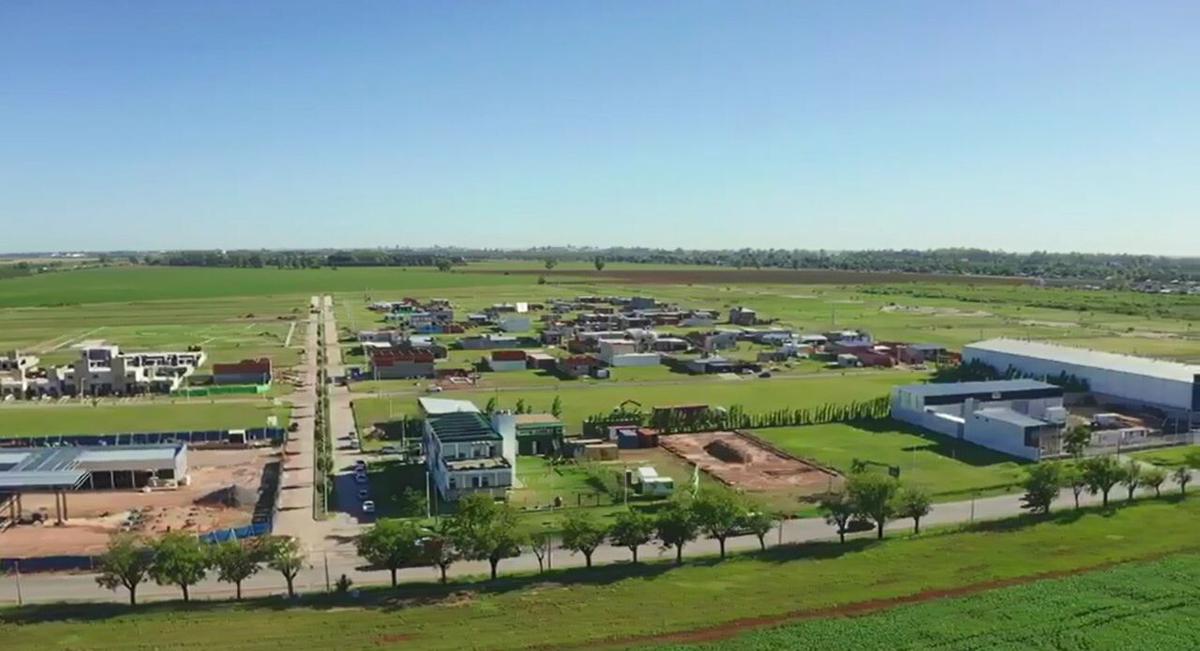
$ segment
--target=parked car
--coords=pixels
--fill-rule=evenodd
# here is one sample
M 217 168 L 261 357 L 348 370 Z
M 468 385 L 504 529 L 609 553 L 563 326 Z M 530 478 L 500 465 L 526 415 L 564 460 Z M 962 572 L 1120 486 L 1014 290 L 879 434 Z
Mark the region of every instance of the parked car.
M 292 432 L 297 432 L 299 429 L 299 423 L 294 421 L 288 424 L 287 431 Z
M 384 446 L 379 450 L 383 454 L 394 454 L 396 455 L 403 454 L 402 450 L 398 446 L 387 445 L 389 446 Z
M 358 490 L 358 498 L 362 501 L 368 501 L 369 496 L 369 492 L 366 488 Z
M 355 472 L 355 481 L 360 484 L 368 483 L 368 478 L 366 473 Z
M 361 503 L 362 511 L 365 513 L 371 514 L 375 512 L 375 504 L 372 500 L 367 500 Z

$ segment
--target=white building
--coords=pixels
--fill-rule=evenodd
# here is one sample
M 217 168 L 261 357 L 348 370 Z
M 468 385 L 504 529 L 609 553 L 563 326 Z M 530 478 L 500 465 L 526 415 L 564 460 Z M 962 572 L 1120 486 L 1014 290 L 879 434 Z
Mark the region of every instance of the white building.
M 1105 402 L 1155 407 L 1171 413 L 1193 416 L 1200 412 L 1200 366 L 1030 341 L 1007 339 L 992 339 L 968 345 L 963 350 L 963 362 L 982 362 L 1002 372 L 1011 367 L 1031 376 L 1052 377 L 1067 373 L 1087 382 L 1092 393 Z
M 1000 381 L 907 385 L 894 388 L 891 397 L 891 414 L 894 419 L 929 430 L 1022 458 L 1034 460 L 1061 453 L 1061 432 L 1068 414 L 1063 406 L 1063 388 L 1032 380 L 1004 380 Z
M 498 324 L 499 328 L 505 332 L 528 332 L 532 327 L 530 318 L 526 316 L 504 316 L 499 319 Z
M 495 497 L 504 497 L 514 484 L 517 452 L 515 417 L 510 414 L 495 414 L 490 421 L 471 404 L 469 409 L 459 401 L 447 400 L 432 402 L 422 399 L 422 408 L 430 407 L 434 413 L 426 412 L 423 447 L 431 480 L 443 500 L 456 501 L 467 494 L 480 493 Z
M 14 354 L 4 358 L 0 370 L 0 396 L 11 396 L 16 399 L 39 396 L 69 396 L 134 395 L 146 393 L 168 393 L 181 387 L 185 379 L 205 363 L 206 355 L 202 351 L 124 353 L 116 345 L 96 345 L 82 348 L 78 359 L 68 365 L 47 368 L 44 373 L 36 374 L 36 358 Z

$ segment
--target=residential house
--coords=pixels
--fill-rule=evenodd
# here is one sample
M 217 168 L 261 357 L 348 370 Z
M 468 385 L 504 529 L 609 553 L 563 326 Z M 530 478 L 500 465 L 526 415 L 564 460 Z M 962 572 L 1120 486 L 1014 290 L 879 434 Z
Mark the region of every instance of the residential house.
M 514 418 L 511 414 L 495 414 L 491 421 L 477 411 L 454 411 L 440 414 L 427 414 L 424 423 L 423 448 L 431 481 L 442 500 L 454 502 L 469 494 L 481 494 L 503 499 L 514 484 L 516 465 L 516 432 Z
M 459 340 L 460 347 L 465 350 L 481 350 L 507 348 L 511 348 L 517 346 L 519 342 L 517 338 L 511 335 L 493 334 L 480 335 L 464 337 Z
M 739 332 L 730 330 L 714 330 L 716 331 L 696 332 L 689 333 L 685 336 L 695 347 L 703 351 L 710 353 L 717 351 L 736 348 L 738 342 Z
M 738 306 L 731 309 L 729 313 L 729 322 L 734 325 L 751 326 L 755 325 L 758 321 L 757 312 L 752 309 Z
M 589 355 L 575 355 L 567 357 L 558 360 L 558 369 L 559 373 L 567 377 L 574 378 L 578 378 L 590 375 L 594 375 L 600 370 L 601 364 L 600 360 Z
M 526 316 L 504 316 L 499 319 L 498 325 L 501 330 L 507 332 L 527 332 L 532 328 L 530 318 Z
M 272 366 L 270 358 L 248 359 L 233 363 L 217 363 L 212 366 L 212 383 L 218 385 L 263 385 L 270 384 L 272 380 Z
M 527 366 L 527 354 L 521 350 L 498 350 L 491 352 L 490 357 L 485 358 L 485 363 L 490 370 L 497 372 L 501 372 L 525 370 Z
M 565 426 L 561 420 L 550 414 L 517 414 L 515 418 L 516 438 L 519 455 L 540 455 L 559 454 L 562 450 L 563 442 L 565 435 Z
M 432 378 L 436 376 L 434 355 L 429 351 L 389 349 L 372 352 L 370 359 L 370 375 L 375 379 L 403 379 Z

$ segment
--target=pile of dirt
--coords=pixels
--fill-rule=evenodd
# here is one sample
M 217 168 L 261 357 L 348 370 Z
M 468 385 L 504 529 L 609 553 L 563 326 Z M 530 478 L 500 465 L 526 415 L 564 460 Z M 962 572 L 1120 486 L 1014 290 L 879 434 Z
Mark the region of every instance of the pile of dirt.
M 727 463 L 745 464 L 751 462 L 750 456 L 745 452 L 739 449 L 728 441 L 723 439 L 717 439 L 707 444 L 703 448 L 708 454 Z

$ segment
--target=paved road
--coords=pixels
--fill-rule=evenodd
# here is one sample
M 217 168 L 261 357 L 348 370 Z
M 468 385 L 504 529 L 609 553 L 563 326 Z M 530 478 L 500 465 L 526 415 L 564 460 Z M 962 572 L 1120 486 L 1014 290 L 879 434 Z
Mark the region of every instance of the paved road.
M 296 537 L 308 548 L 323 542 L 323 533 L 314 527 L 313 513 L 314 421 L 318 375 L 318 326 L 321 302 L 320 297 L 315 296 L 310 299 L 310 312 L 305 333 L 305 352 L 302 384 L 292 397 L 293 407 L 291 419 L 299 425 L 297 431 L 289 433 L 286 445 L 279 509 L 276 519 L 275 532 Z
M 361 567 L 349 539 L 331 533 L 327 552 L 317 545 L 310 554 L 311 567 L 301 573 L 297 582 L 298 589 L 309 591 L 325 590 L 327 562 L 330 581 L 345 573 L 359 585 L 387 583 L 387 571 L 369 571 Z M 98 588 L 90 574 L 27 575 L 23 577 L 22 592 L 25 603 L 61 601 L 125 601 L 125 592 L 115 593 Z M 922 525 L 946 525 L 1007 517 L 1021 512 L 1019 495 L 1007 495 L 974 500 L 937 504 Z M 819 518 L 788 520 L 768 536 L 768 544 L 789 543 L 834 539 L 834 531 Z M 246 594 L 281 594 L 284 590 L 282 579 L 276 574 L 266 571 L 246 582 Z M 209 579 L 192 589 L 192 598 L 227 598 L 232 596 L 232 588 Z M 530 553 L 501 562 L 501 572 L 532 571 L 537 569 L 537 561 Z M 628 550 L 605 546 L 596 551 L 593 561 L 599 564 L 628 561 Z M 178 598 L 178 589 L 150 584 L 140 590 L 139 597 L 144 600 Z M 455 576 L 482 575 L 487 572 L 486 562 L 464 562 L 453 565 L 449 574 Z M 556 547 L 551 555 L 552 567 L 582 566 L 583 558 Z M 13 576 L 0 577 L 0 604 L 15 603 L 17 598 L 16 582 Z M 717 543 L 703 538 L 694 542 L 685 549 L 685 557 L 717 553 Z M 410 568 L 400 572 L 401 580 L 432 580 L 438 576 L 432 568 Z M 741 537 L 728 541 L 729 550 L 755 549 L 759 543 L 752 537 Z M 670 551 L 665 552 L 653 545 L 645 545 L 640 552 L 642 559 L 673 558 Z M 1073 501 L 1070 490 L 1063 490 L 1056 505 L 1058 509 L 1070 508 Z M 889 523 L 887 530 L 907 530 L 912 527 L 910 519 Z M 1118 503 L 1125 498 L 1125 491 L 1118 486 L 1109 497 Z M 1081 503 L 1088 505 L 1100 503 L 1099 496 L 1084 495 Z M 1178 490 L 1172 482 L 1165 490 Z M 870 532 L 858 536 L 872 536 Z

